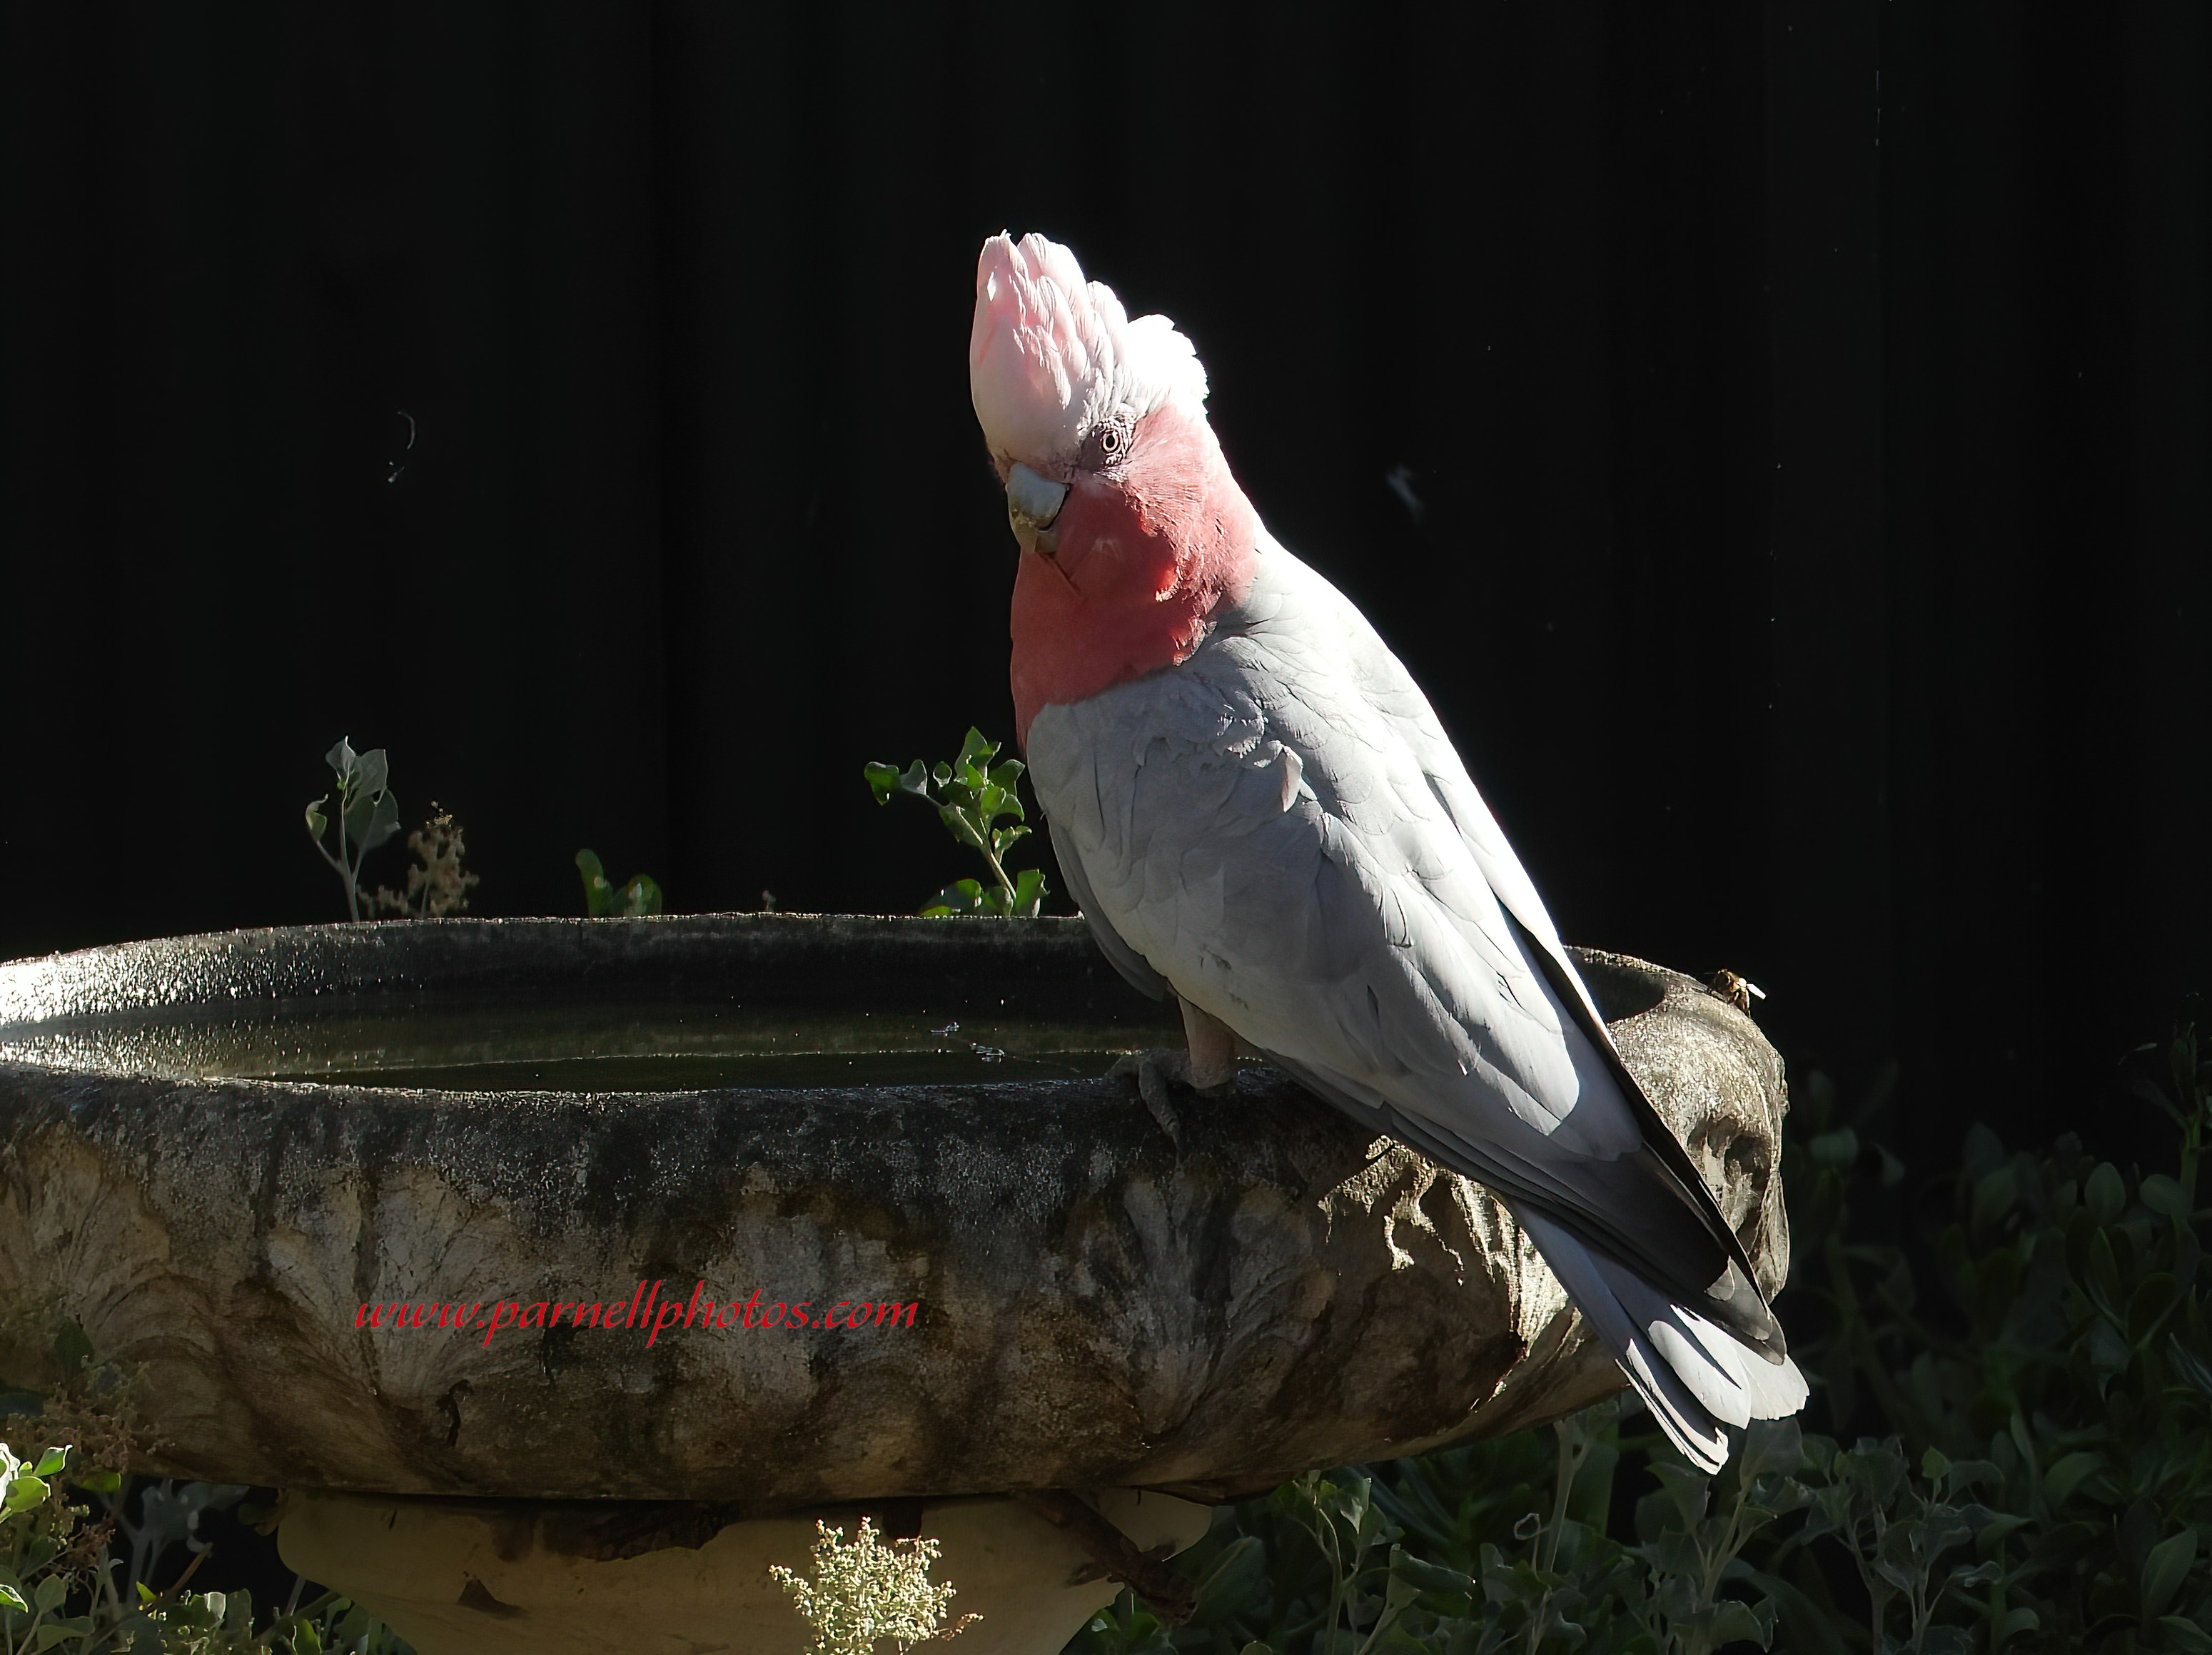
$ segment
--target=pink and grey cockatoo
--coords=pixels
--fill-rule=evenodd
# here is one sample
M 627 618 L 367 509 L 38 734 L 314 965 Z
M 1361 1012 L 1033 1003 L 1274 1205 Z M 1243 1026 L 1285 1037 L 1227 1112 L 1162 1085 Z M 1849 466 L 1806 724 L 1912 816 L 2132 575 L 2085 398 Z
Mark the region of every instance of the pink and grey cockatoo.
M 1352 603 L 1271 537 L 1229 470 L 1204 410 L 1207 379 L 1190 343 L 1162 315 L 1130 319 L 1109 287 L 1087 281 L 1068 250 L 1036 234 L 983 244 L 970 347 L 971 394 L 1020 549 L 1012 605 L 1012 680 L 1019 735 L 1062 872 L 1104 952 L 1138 987 L 1181 1000 L 1190 1047 L 1175 1076 L 1204 1090 L 1231 1080 L 1239 1041 L 1345 1111 L 1490 1189 L 1510 1211 L 1674 1441 L 1700 1467 L 1717 1470 L 1729 1452 L 1727 1428 L 1796 1412 L 1808 1392 L 1746 1256 L 1690 1160 L 1623 1064 L 1542 903 L 1417 684 Z M 1148 1101 L 1172 1132 L 1174 1110 L 1157 1063 L 1139 1070 Z

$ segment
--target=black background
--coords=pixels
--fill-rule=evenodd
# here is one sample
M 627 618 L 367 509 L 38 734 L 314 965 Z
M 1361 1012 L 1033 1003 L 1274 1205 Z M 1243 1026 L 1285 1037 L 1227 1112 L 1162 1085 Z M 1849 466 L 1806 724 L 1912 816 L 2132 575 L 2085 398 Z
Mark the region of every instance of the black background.
M 963 356 L 980 239 L 1042 228 L 1139 310 L 1166 310 L 1199 345 L 1229 457 L 1272 529 L 1359 601 L 1428 688 L 1570 938 L 1759 980 L 1784 1051 L 1861 1087 L 1891 1057 L 1903 1066 L 1900 1146 L 1945 1156 L 1976 1113 L 2023 1138 L 2094 1114 L 2118 1054 L 2157 1035 L 2205 974 L 2212 906 L 2208 661 L 2207 11 L 2183 2 L 2067 9 L 1796 0 L 1762 6 L 768 6 L 665 0 L 654 4 L 15 6 L 6 10 L 0 554 L 4 561 L 3 955 L 170 932 L 342 918 L 341 894 L 300 826 L 336 737 L 384 748 L 410 824 L 436 798 L 465 825 L 482 914 L 581 912 L 574 851 L 659 878 L 673 906 L 910 910 L 963 866 L 925 810 L 870 806 L 860 763 L 949 753 L 969 723 L 1010 733 L 1004 613 L 1014 554 L 968 404 Z M 1383 480 L 1403 464 L 1427 510 L 1419 524 Z

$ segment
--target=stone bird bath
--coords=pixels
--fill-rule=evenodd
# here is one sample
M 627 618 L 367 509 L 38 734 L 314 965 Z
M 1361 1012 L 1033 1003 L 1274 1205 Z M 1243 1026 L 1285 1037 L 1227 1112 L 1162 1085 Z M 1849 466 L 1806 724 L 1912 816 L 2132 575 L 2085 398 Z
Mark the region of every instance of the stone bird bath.
M 137 1369 L 143 1470 L 284 1489 L 278 1544 L 292 1567 L 358 1597 L 427 1655 L 458 1651 L 799 1652 L 808 1633 L 766 1567 L 805 1566 L 816 1519 L 939 1537 L 967 1655 L 1055 1650 L 1134 1573 L 1199 1537 L 1208 1510 L 1310 1467 L 1400 1456 L 1549 1420 L 1617 1391 L 1621 1381 L 1510 1220 L 1486 1195 L 1253 1066 L 1225 1101 L 1188 1106 L 1180 1154 L 1129 1090 L 1100 1077 L 1113 1053 L 1172 1040 L 1173 1015 L 1125 987 L 1075 922 L 727 915 L 606 920 L 440 920 L 236 932 L 122 945 L 0 966 L 0 1305 L 18 1332 L 0 1373 L 43 1384 L 35 1327 L 74 1320 L 101 1357 Z M 1615 955 L 1580 955 L 1628 1063 L 1704 1168 L 1771 1292 L 1787 1271 L 1787 1234 L 1776 1161 L 1784 1094 L 1781 1062 L 1746 1016 L 1687 978 Z M 362 1306 L 466 1306 L 458 1327 L 366 1325 Z

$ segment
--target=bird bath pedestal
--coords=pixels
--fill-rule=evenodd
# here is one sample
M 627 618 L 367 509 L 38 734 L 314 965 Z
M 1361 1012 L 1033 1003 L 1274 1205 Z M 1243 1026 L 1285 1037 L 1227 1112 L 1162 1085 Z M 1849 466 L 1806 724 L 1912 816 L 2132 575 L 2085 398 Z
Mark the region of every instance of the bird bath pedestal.
M 1124 986 L 1074 921 L 929 921 L 819 916 L 698 916 L 629 919 L 392 922 L 170 938 L 0 966 L 0 1305 L 17 1330 L 69 1319 L 103 1358 L 135 1369 L 143 1470 L 283 1489 L 278 1543 L 293 1567 L 356 1597 L 428 1655 L 461 1651 L 800 1651 L 808 1634 L 768 1567 L 805 1568 L 816 1520 L 939 1537 L 969 1652 L 1054 1651 L 1115 1592 L 1094 1513 L 1155 1557 L 1190 1544 L 1218 1504 L 1314 1466 L 1395 1457 L 1556 1418 L 1621 1384 L 1511 1220 L 1486 1194 L 1254 1066 L 1224 1100 L 1189 1106 L 1180 1152 L 1106 1069 L 1112 1053 L 1172 1040 L 1173 1016 Z M 1788 1264 L 1777 1151 L 1784 1100 L 1781 1063 L 1747 1017 L 1688 979 L 1615 955 L 1579 956 L 1631 1067 L 1700 1164 L 1771 1292 Z M 20 1335 L 0 1372 L 42 1382 L 34 1342 Z

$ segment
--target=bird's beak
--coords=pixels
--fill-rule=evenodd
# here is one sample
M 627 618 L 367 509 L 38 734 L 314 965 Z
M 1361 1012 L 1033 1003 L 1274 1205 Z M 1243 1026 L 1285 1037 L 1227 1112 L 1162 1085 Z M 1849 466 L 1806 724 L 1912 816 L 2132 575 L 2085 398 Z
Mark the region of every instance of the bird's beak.
M 1049 482 L 1020 463 L 1012 464 L 1006 483 L 1007 510 L 1010 524 L 1023 551 L 1036 551 L 1048 558 L 1055 555 L 1057 546 L 1053 527 L 1068 492 L 1066 485 Z

